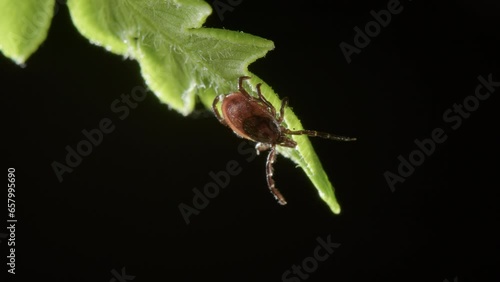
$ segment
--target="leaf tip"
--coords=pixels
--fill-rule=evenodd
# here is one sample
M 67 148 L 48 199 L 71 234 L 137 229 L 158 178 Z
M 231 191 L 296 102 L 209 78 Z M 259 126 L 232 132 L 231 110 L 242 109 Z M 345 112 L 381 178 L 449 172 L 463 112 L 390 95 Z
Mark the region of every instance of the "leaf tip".
M 335 196 L 325 194 L 320 191 L 319 193 L 321 198 L 325 201 L 330 208 L 334 214 L 340 214 L 341 210 L 341 208 L 336 199 Z

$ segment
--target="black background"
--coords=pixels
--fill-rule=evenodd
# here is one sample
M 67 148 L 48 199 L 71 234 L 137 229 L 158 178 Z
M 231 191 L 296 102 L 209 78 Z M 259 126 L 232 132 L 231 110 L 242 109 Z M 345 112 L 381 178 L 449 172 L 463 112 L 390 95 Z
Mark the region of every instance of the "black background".
M 266 188 L 263 155 L 248 163 L 236 148 L 242 142 L 207 111 L 201 108 L 187 118 L 171 110 L 151 94 L 122 121 L 110 110 L 111 103 L 137 86 L 145 86 L 137 64 L 91 44 L 74 29 L 66 7 L 60 5 L 46 41 L 21 69 L 3 56 L 0 61 L 3 103 L 6 114 L 4 131 L 6 167 L 15 167 L 17 180 L 16 281 L 112 281 L 112 269 L 136 276 L 133 281 L 282 281 L 283 273 L 313 254 L 319 236 L 342 245 L 308 277 L 307 281 L 448 281 L 493 281 L 498 274 L 498 196 L 498 103 L 498 89 L 454 131 L 441 117 L 445 111 L 474 93 L 480 75 L 499 81 L 499 10 L 492 1 L 458 1 L 450 4 L 427 1 L 402 2 L 403 9 L 348 65 L 338 45 L 343 41 L 353 45 L 354 26 L 362 28 L 371 20 L 370 10 L 386 9 L 388 1 L 373 1 L 369 5 L 353 1 L 314 2 L 268 1 L 244 1 L 220 19 L 215 11 L 205 26 L 245 31 L 274 41 L 277 48 L 250 66 L 250 71 L 260 76 L 281 96 L 289 96 L 291 105 L 305 127 L 359 138 L 355 143 L 344 143 L 318 139 L 311 140 L 334 187 L 343 210 L 339 216 L 331 213 L 303 172 L 287 159 L 279 157 L 275 167 L 275 180 L 290 204 L 279 207 Z M 74 148 L 83 137 L 81 130 L 96 128 L 101 119 L 110 117 L 117 128 L 59 184 L 50 164 L 54 161 L 64 162 L 67 144 Z M 236 160 L 243 170 L 186 226 L 177 205 L 191 202 L 195 186 L 200 189 L 210 181 L 208 172 L 224 170 L 229 160 Z M 429 138 L 434 128 L 445 128 L 448 139 L 391 193 L 383 172 L 397 170 L 399 154 L 405 157 L 417 148 L 413 140 Z M 2 257 L 7 256 L 6 242 L 2 240 Z

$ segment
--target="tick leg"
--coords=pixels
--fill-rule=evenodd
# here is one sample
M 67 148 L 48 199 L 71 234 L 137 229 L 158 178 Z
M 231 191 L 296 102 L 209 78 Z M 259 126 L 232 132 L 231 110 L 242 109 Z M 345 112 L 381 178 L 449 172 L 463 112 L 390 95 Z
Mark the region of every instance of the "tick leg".
M 268 186 L 270 190 L 270 191 L 274 196 L 278 203 L 282 205 L 286 205 L 287 203 L 285 199 L 282 195 L 276 187 L 275 189 L 275 183 L 272 177 L 273 175 L 273 163 L 275 162 L 276 158 L 276 147 L 272 146 L 267 159 L 266 168 L 266 174 Z
M 278 124 L 281 124 L 283 122 L 284 116 L 284 111 L 285 109 L 288 104 L 288 98 L 286 97 L 285 96 L 282 100 L 280 111 L 280 115 L 278 119 L 277 120 Z
M 310 130 L 304 130 L 292 131 L 286 128 L 284 133 L 294 135 L 305 135 L 313 137 L 318 137 L 339 141 L 354 141 L 358 139 L 354 138 L 342 136 L 321 132 Z
M 228 126 L 227 125 L 224 119 L 220 113 L 217 107 L 217 104 L 224 99 L 225 95 L 221 94 L 222 95 L 218 95 L 214 100 L 212 106 L 213 111 L 215 115 L 221 124 Z
M 251 78 L 247 76 L 241 76 L 240 78 L 239 76 L 238 86 L 239 92 L 240 92 L 248 98 L 252 98 L 248 92 L 244 89 L 243 85 L 243 81 Z
M 257 90 L 259 99 L 261 101 L 270 109 L 273 116 L 274 118 L 276 115 L 276 111 L 273 105 L 262 95 L 261 88 L 262 83 L 260 83 L 256 85 Z
M 271 145 L 270 144 L 258 142 L 259 143 L 256 143 L 255 147 L 257 155 L 261 154 L 259 153 L 265 151 L 271 148 Z

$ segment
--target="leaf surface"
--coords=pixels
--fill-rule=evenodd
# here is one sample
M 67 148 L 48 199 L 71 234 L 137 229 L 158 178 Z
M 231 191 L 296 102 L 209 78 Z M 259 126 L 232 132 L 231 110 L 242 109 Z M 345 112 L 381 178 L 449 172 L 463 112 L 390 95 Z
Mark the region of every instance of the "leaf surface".
M 28 57 L 35 52 L 46 38 L 54 11 L 55 0 L 23 0 L 19 1 L 7 0 L 0 0 L 0 50 L 5 56 L 10 58 L 15 62 L 20 65 L 24 64 Z
M 236 84 L 238 77 L 245 75 L 253 77 L 247 85 L 253 87 L 261 81 L 264 95 L 275 107 L 279 108 L 280 100 L 275 92 L 258 77 L 248 71 L 248 65 L 274 48 L 273 42 L 250 34 L 222 29 L 202 28 L 203 24 L 212 11 L 210 6 L 204 1 L 192 0 L 106 0 L 69 0 L 68 4 L 73 21 L 78 30 L 93 43 L 101 46 L 112 52 L 137 60 L 140 65 L 142 74 L 147 84 L 162 101 L 183 115 L 187 115 L 193 111 L 197 97 L 207 108 L 211 108 L 212 102 L 217 95 L 232 92 L 237 88 Z M 317 188 L 321 197 L 335 214 L 340 212 L 340 207 L 335 197 L 333 188 L 324 170 L 307 137 L 301 136 L 293 136 L 298 143 L 296 150 L 283 148 L 279 148 L 279 152 L 299 165 Z M 285 122 L 289 128 L 302 129 L 302 125 L 291 109 L 286 109 Z

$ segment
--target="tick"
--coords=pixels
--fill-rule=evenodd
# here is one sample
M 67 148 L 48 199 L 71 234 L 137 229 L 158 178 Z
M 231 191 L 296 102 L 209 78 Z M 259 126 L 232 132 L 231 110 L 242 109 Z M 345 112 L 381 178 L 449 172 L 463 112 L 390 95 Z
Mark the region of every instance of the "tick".
M 287 203 L 284 197 L 276 187 L 273 178 L 273 164 L 277 157 L 276 146 L 282 146 L 291 148 L 295 148 L 298 144 L 288 135 L 305 135 L 313 137 L 318 137 L 340 141 L 355 141 L 356 138 L 345 137 L 311 130 L 291 130 L 283 126 L 284 112 L 288 104 L 288 100 L 286 97 L 282 99 L 279 115 L 277 115 L 276 108 L 261 94 L 261 83 L 256 85 L 258 97 L 251 96 L 243 87 L 243 81 L 251 78 L 247 76 L 241 76 L 238 81 L 238 91 L 227 94 L 218 95 L 213 102 L 212 107 L 215 115 L 222 124 L 228 126 L 236 134 L 240 137 L 246 139 L 256 142 L 256 146 L 257 154 L 264 151 L 269 150 L 266 165 L 266 177 L 268 186 L 271 192 L 280 205 L 284 205 Z M 221 109 L 222 115 L 218 110 L 217 105 L 222 102 Z

